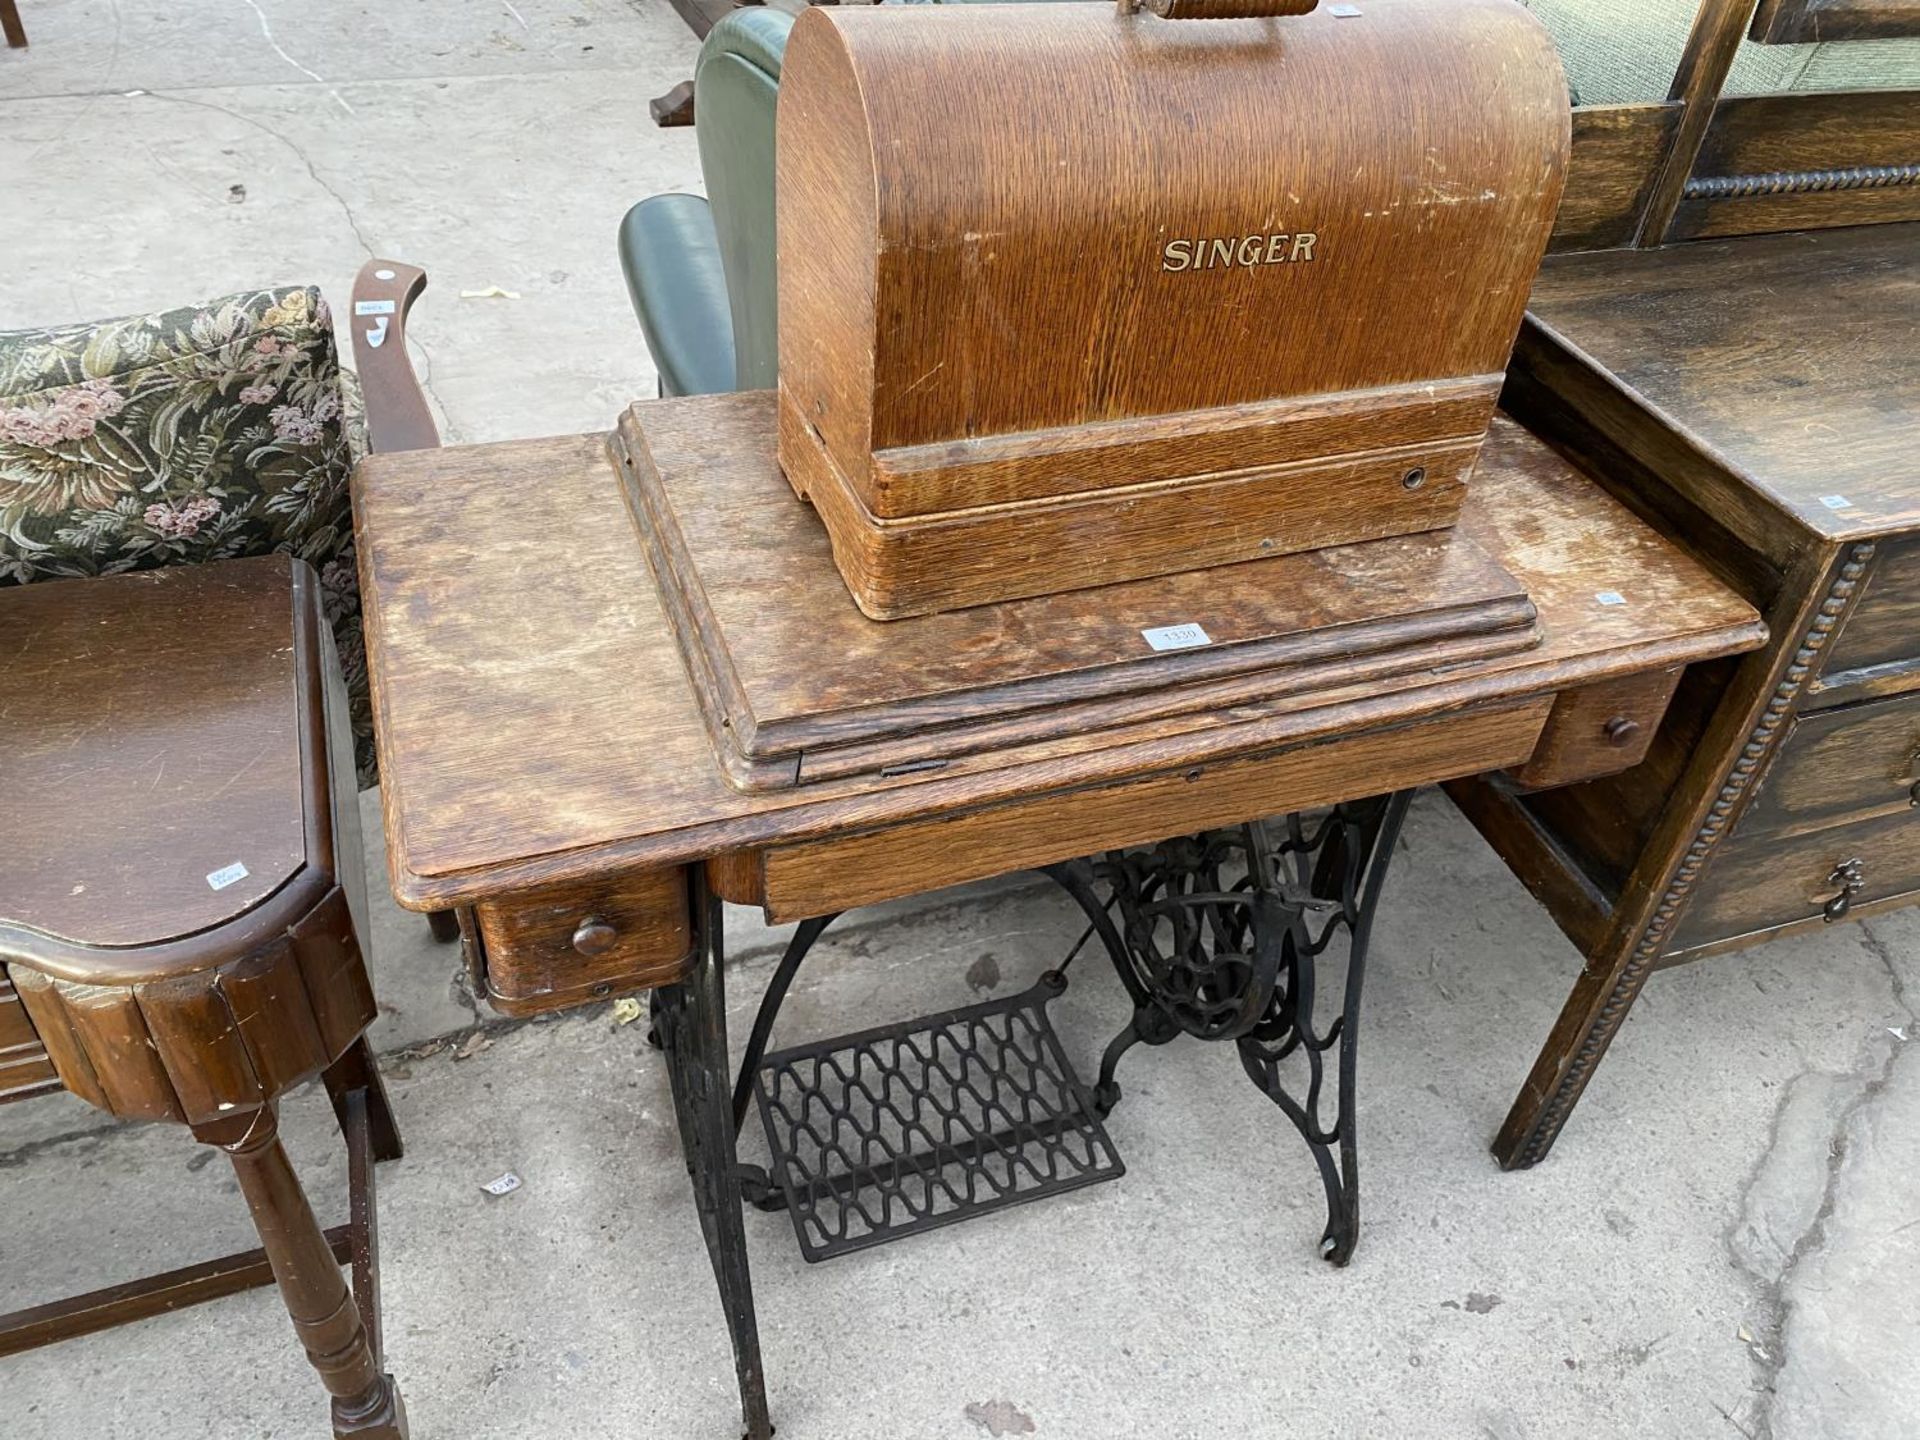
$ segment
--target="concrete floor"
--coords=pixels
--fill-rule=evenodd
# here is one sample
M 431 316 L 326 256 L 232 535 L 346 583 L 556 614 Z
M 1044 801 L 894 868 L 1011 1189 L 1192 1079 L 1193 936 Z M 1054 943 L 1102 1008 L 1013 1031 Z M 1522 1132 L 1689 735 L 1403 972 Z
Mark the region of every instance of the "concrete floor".
M 422 265 L 431 280 L 411 326 L 417 360 L 447 441 L 477 441 L 606 428 L 623 402 L 653 392 L 654 374 L 626 295 L 614 245 L 618 221 L 630 204 L 655 192 L 702 188 L 692 130 L 658 131 L 646 102 L 691 74 L 698 42 L 662 0 L 325 0 L 23 0 L 30 49 L 0 53 L 0 330 L 138 312 L 276 283 L 317 283 L 342 313 L 357 269 L 374 254 Z M 499 287 L 519 299 L 461 297 Z
M 1875 1440 L 1920 1432 L 1920 1165 L 1920 918 L 1895 914 L 1656 977 L 1548 1164 L 1500 1175 L 1485 1147 L 1566 991 L 1577 957 L 1498 861 L 1440 799 L 1418 803 L 1375 941 L 1361 1066 L 1365 1232 L 1352 1268 L 1334 1273 L 1313 1257 L 1321 1200 L 1303 1149 L 1227 1054 L 1188 1042 L 1131 1057 L 1112 1133 L 1129 1169 L 1121 1181 L 814 1268 L 802 1265 L 783 1217 L 747 1217 L 776 1416 L 783 1440 L 823 1437 L 1489 1437 L 1615 1436 Z M 644 102 L 690 72 L 695 44 L 658 0 L 536 0 L 304 5 L 287 0 L 23 0 L 33 50 L 0 58 L 0 328 L 100 316 L 271 282 L 316 279 L 337 301 L 369 252 L 419 261 L 434 277 L 415 328 L 449 439 L 470 441 L 601 427 L 653 382 L 611 248 L 619 213 L 642 194 L 698 185 L 692 136 L 652 130 Z M 372 946 L 384 1014 L 376 1030 L 410 1152 L 381 1175 L 389 1347 L 420 1437 L 724 1437 L 739 1433 L 725 1339 L 679 1162 L 659 1058 L 604 1008 L 528 1025 L 484 1017 L 418 919 L 383 904 Z M 230 1177 L 170 1127 L 114 1127 L 68 1096 L 0 1109 L 0 1308 L 246 1244 L 244 1213 Z M 12 1440 L 105 1436 L 321 1437 L 325 1407 L 268 1292 L 0 1361 L 0 1434 Z M 1003 882 L 854 916 L 817 951 L 781 1022 L 790 1041 L 913 1013 L 1027 985 L 1079 932 L 1068 903 L 1045 886 Z M 1086 1073 L 1125 1012 L 1117 982 L 1085 963 L 1055 1017 Z M 288 1105 L 293 1150 L 324 1210 L 338 1214 L 342 1167 L 323 1101 L 307 1092 Z M 735 914 L 730 986 L 738 1038 L 780 936 Z M 511 1168 L 525 1186 L 497 1201 L 480 1184 Z M 498 284 L 520 300 L 460 298 Z

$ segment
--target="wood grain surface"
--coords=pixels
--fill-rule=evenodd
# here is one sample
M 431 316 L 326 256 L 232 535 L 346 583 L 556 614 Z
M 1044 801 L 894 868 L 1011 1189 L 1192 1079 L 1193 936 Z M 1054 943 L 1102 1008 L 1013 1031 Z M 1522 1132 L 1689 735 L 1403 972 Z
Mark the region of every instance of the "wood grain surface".
M 1558 60 L 1545 28 L 1506 0 L 1380 1 L 1351 21 L 1320 11 L 1288 20 L 1165 21 L 1088 6 L 809 9 L 794 26 L 783 66 L 779 121 L 782 374 L 871 508 L 868 452 L 1131 417 L 1494 373 L 1502 370 L 1562 185 L 1569 120 Z M 1162 244 L 1181 237 L 1246 236 L 1257 231 L 1317 234 L 1312 261 L 1164 271 Z
M 1682 111 L 1680 104 L 1666 103 L 1576 108 L 1572 113 L 1568 178 L 1556 217 L 1549 250 L 1556 252 L 1604 249 L 1630 244 Z
M 1860 594 L 1829 648 L 1823 672 L 1813 691 L 1818 698 L 1831 686 L 1847 684 L 1846 672 L 1898 668 L 1920 658 L 1920 540 L 1908 539 L 1883 548 L 1876 556 Z
M 0 829 L 0 923 L 96 947 L 139 945 L 217 927 L 258 905 L 309 862 L 294 638 L 296 601 L 289 557 L 275 556 L 85 580 L 0 588 L 0 790 L 20 812 Z M 237 864 L 245 873 L 216 887 L 211 880 Z
M 831 536 L 833 559 L 860 610 L 876 620 L 901 619 L 1440 528 L 1455 523 L 1467 478 L 1479 453 L 1484 422 L 1468 437 L 1427 444 L 1394 445 L 1314 459 L 1112 486 L 1101 491 L 879 520 L 823 448 L 817 445 L 783 385 L 780 418 L 782 464 L 794 491 L 813 503 Z M 1131 464 L 1125 458 L 1100 462 L 1098 473 L 1131 478 Z M 1496 385 L 1488 384 L 1482 413 L 1490 417 Z
M 529 1014 L 566 1007 L 677 980 L 691 962 L 691 929 L 686 876 L 678 869 L 641 872 L 593 882 L 573 882 L 503 897 L 476 907 L 476 921 L 483 950 L 488 1000 L 505 1014 Z
M 1723 523 L 1739 528 L 1742 542 L 1784 564 L 1814 535 L 1841 541 L 1920 524 L 1920 474 L 1911 467 L 1920 360 L 1920 224 L 1897 224 L 1677 245 L 1650 252 L 1620 251 L 1550 257 L 1544 266 L 1516 358 L 1607 435 Z M 1561 378 L 1566 370 L 1585 372 L 1593 387 L 1582 395 Z
M 1776 927 L 1823 922 L 1823 906 L 1841 892 L 1835 871 L 1849 860 L 1858 860 L 1862 883 L 1854 901 L 1864 908 L 1920 891 L 1920 828 L 1907 813 L 1896 813 L 1784 837 L 1757 830 L 1730 838 L 1705 876 L 1675 932 L 1672 950 L 1681 951 L 1752 937 L 1757 940 Z
M 785 922 L 1110 849 L 1164 839 L 1170 813 L 1189 829 L 1231 825 L 1254 815 L 1278 814 L 1515 764 L 1532 752 L 1553 701 L 1542 698 L 1291 749 L 1277 754 L 1206 765 L 1120 784 L 1012 799 L 964 813 L 765 851 L 763 900 L 769 920 Z
M 1742 832 L 1788 833 L 1823 827 L 1849 818 L 1907 813 L 1920 807 L 1920 695 L 1905 695 L 1832 710 L 1816 711 L 1796 717 L 1755 788 L 1755 794 L 1742 821 Z
M 735 782 L 751 789 L 902 765 L 955 765 L 962 758 L 1029 744 L 1287 692 L 1298 693 L 1433 664 L 1436 643 L 1454 663 L 1531 646 L 1533 609 L 1519 585 L 1469 535 L 1439 531 L 1397 543 L 1288 556 L 881 624 L 861 615 L 833 568 L 826 532 L 809 509 L 796 503 L 773 463 L 765 403 L 750 393 L 637 403 L 620 422 L 622 474 L 684 653 L 697 675 L 713 741 Z M 1207 644 L 1156 652 L 1149 636 L 1181 624 L 1199 626 Z M 1233 675 L 1247 678 L 1231 688 L 1208 684 Z
M 1692 175 L 1688 177 L 1667 238 L 1675 240 L 1920 220 L 1920 89 L 1730 96 L 1719 101 Z
M 1920 0 L 1759 0 L 1750 31 L 1751 38 L 1762 43 L 1802 44 L 1818 42 L 1920 36 Z
M 1498 373 L 1350 392 L 1252 402 L 1132 419 L 1110 420 L 881 450 L 872 457 L 870 496 L 854 496 L 877 524 L 901 517 L 1005 506 L 1022 501 L 1049 501 L 1194 477 L 1222 477 L 1249 470 L 1351 462 L 1357 454 L 1478 442 L 1491 418 L 1504 376 Z
M 1718 100 L 1738 50 L 1754 0 L 1700 0 L 1666 98 L 1680 107 L 1678 121 L 1649 191 L 1634 244 L 1655 247 L 1664 243 L 1688 178 L 1692 175 Z
M 0 966 L 0 1103 L 40 1094 L 60 1087 L 51 1062 L 4 970 Z
M 1907 560 L 1920 500 L 1905 462 L 1915 430 L 1920 194 L 1920 96 L 1911 91 L 1721 95 L 1750 18 L 1755 39 L 1851 39 L 1911 6 L 1900 0 L 1702 0 L 1670 91 L 1651 185 L 1622 199 L 1634 169 L 1627 111 L 1578 112 L 1563 250 L 1543 267 L 1502 403 L 1592 471 L 1624 502 L 1686 546 L 1766 614 L 1771 643 L 1739 659 L 1689 666 L 1643 762 L 1617 775 L 1535 793 L 1481 778 L 1448 789 L 1579 948 L 1584 962 L 1493 1148 L 1505 1167 L 1530 1166 L 1546 1156 L 1653 969 L 1831 923 L 1835 868 L 1856 846 L 1868 874 L 1847 915 L 1905 904 L 1920 881 L 1902 823 L 1912 743 L 1902 733 L 1920 676 L 1913 618 L 1920 575 Z M 1637 205 L 1634 250 L 1620 250 L 1619 212 Z
M 811 8 L 795 24 L 783 62 L 777 153 L 783 469 L 827 519 L 846 578 L 868 614 L 885 619 L 1098 583 L 1097 553 L 1119 579 L 1253 557 L 1261 546 L 1302 549 L 1449 524 L 1485 425 L 1565 179 L 1569 118 L 1560 66 L 1545 28 L 1508 0 L 1380 0 L 1357 13 L 1176 22 L 1094 6 Z M 1394 485 L 1411 468 L 1429 473 L 1427 489 Z
M 1557 859 L 1576 870 L 1575 888 L 1605 896 L 1609 907 L 1624 888 L 1660 820 L 1685 782 L 1706 724 L 1728 690 L 1735 661 L 1727 660 L 1690 665 L 1683 673 L 1641 762 L 1631 768 L 1584 782 L 1529 793 L 1509 784 L 1499 786 L 1501 798 L 1526 814 L 1526 824 L 1550 834 Z M 1450 786 L 1448 791 L 1460 800 L 1462 786 Z M 1534 882 L 1531 870 L 1524 873 L 1530 885 Z
M 1333 691 L 1305 710 L 1259 703 L 1186 733 L 1105 745 L 975 774 L 833 780 L 802 789 L 743 795 L 722 774 L 631 520 L 606 436 L 584 436 L 368 458 L 355 473 L 356 513 L 393 885 L 404 904 L 427 910 L 523 888 L 938 816 L 1047 790 L 1103 784 L 1553 693 L 1570 686 L 1745 649 L 1764 635 L 1754 611 L 1552 451 L 1510 423 L 1497 420 L 1460 525 L 1524 587 L 1538 609 L 1542 643 L 1530 652 Z M 775 398 L 762 392 L 749 430 L 765 436 Z M 1187 829 L 1177 807 L 1168 808 L 1165 833 Z
M 1512 774 L 1516 783 L 1523 787 L 1550 788 L 1630 769 L 1644 758 L 1661 723 L 1680 676 L 1680 670 L 1655 671 L 1568 690 L 1559 695 L 1539 742 L 1526 763 Z

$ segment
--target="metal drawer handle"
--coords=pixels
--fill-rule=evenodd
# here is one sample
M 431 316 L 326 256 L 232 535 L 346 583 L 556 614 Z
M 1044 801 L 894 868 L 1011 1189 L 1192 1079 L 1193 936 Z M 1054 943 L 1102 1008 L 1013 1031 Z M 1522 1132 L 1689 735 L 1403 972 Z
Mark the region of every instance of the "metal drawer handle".
M 1833 923 L 1843 918 L 1849 913 L 1853 899 L 1865 886 L 1863 864 L 1858 858 L 1851 858 L 1837 863 L 1828 879 L 1828 884 L 1840 886 L 1840 892 L 1824 904 L 1823 913 L 1826 923 Z
M 602 954 L 612 947 L 618 938 L 618 931 L 613 925 L 598 917 L 590 915 L 581 920 L 572 935 L 572 946 L 581 955 L 592 956 Z

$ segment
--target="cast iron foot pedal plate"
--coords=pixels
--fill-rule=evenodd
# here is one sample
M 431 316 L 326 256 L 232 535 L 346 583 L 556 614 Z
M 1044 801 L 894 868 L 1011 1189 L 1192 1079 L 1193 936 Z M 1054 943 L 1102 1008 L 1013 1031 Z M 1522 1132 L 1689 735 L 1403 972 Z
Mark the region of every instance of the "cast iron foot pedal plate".
M 814 1262 L 1122 1175 L 1125 1170 L 1047 1018 L 1045 1005 L 1065 990 L 1065 978 L 1051 971 L 1023 994 L 769 1054 L 755 1074 L 755 1089 L 772 1156 L 770 1179 L 784 1194 L 804 1259 Z

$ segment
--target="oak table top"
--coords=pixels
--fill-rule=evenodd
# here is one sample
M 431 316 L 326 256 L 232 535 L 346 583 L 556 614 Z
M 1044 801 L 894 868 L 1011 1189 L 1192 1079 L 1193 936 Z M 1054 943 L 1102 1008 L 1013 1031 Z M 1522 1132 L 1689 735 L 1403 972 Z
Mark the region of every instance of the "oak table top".
M 369 457 L 355 475 L 356 518 L 393 887 L 404 905 L 433 909 L 557 881 L 713 858 L 736 850 L 859 832 L 966 811 L 1018 796 L 1070 791 L 1372 731 L 1749 648 L 1764 634 L 1756 612 L 1546 446 L 1505 418 L 1496 422 L 1459 530 L 1498 557 L 1538 607 L 1538 647 L 1436 673 L 1428 670 L 1319 693 L 1304 707 L 1278 697 L 1163 734 L 1071 748 L 1001 769 L 953 776 L 852 777 L 754 794 L 732 787 L 721 772 L 626 503 L 607 435 L 584 435 Z M 642 404 L 699 408 L 715 429 L 712 465 L 774 467 L 774 400 L 764 392 Z M 1276 583 L 1304 584 L 1321 566 L 1377 566 L 1379 546 L 1431 544 L 1412 536 L 1313 556 L 1306 572 L 1271 559 Z M 797 534 L 818 522 L 795 500 Z

